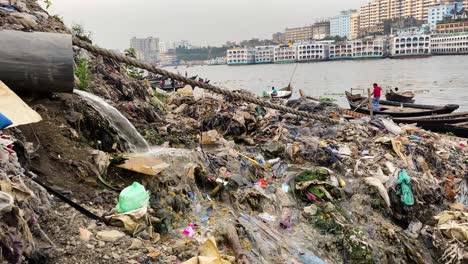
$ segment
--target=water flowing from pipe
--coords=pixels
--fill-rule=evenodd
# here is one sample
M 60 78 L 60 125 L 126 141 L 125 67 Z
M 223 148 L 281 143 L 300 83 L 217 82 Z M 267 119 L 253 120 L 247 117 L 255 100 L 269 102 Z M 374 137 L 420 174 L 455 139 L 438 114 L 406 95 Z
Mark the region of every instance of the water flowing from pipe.
M 126 141 L 131 152 L 144 152 L 149 151 L 150 147 L 148 143 L 144 138 L 136 129 L 126 117 L 118 110 L 112 106 L 103 99 L 97 96 L 87 92 L 80 90 L 74 90 L 74 93 L 77 94 L 87 101 L 92 107 L 106 119 L 117 132 L 119 136 Z

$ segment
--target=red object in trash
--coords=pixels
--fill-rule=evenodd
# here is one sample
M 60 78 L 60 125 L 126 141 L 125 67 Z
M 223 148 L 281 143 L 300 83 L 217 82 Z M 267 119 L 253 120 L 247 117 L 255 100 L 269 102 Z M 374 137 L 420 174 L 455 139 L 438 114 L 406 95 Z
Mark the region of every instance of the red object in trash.
M 263 178 L 258 181 L 258 185 L 263 188 L 265 188 L 267 185 L 267 181 Z

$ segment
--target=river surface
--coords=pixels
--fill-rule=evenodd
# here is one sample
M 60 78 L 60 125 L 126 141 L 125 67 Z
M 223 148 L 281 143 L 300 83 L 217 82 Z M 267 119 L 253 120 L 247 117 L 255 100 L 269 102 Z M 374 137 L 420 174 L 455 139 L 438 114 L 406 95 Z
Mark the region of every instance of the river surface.
M 298 64 L 294 76 L 293 74 L 296 64 L 274 64 L 235 66 L 222 65 L 218 66 L 204 66 L 169 68 L 169 70 L 184 74 L 186 70 L 189 76 L 198 74 L 202 78 L 209 78 L 213 84 L 232 89 L 243 88 L 261 95 L 263 90 L 271 90 L 271 86 L 282 87 L 287 85 L 292 77 L 292 83 L 295 90 L 294 96 L 298 96 L 298 90 L 303 89 L 307 95 L 318 97 L 320 96 L 336 99 L 338 104 L 344 107 L 349 107 L 343 92 L 352 88 L 365 88 L 367 94 L 367 88 L 371 88 L 373 83 L 377 82 L 384 89 L 391 87 L 398 87 L 402 90 L 410 90 L 416 92 L 416 102 L 423 104 L 460 104 L 460 110 L 468 111 L 468 56 L 435 56 L 430 58 L 400 59 L 384 59 L 349 61 L 335 61 L 304 63 Z

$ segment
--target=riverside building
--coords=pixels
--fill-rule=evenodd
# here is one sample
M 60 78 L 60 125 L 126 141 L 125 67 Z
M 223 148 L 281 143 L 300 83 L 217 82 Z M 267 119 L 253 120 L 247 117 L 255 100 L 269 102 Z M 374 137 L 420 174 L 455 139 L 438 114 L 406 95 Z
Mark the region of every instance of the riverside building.
M 468 32 L 460 32 L 462 33 L 440 34 L 432 35 L 431 42 L 431 47 L 433 55 L 451 55 L 464 54 L 468 54 Z
M 394 37 L 391 46 L 391 57 L 424 57 L 431 56 L 431 39 L 430 35 L 410 35 L 406 36 L 400 36 Z
M 244 48 L 238 48 L 228 49 L 227 52 L 227 64 L 230 65 L 239 65 L 254 64 L 255 62 L 255 49 L 246 47 Z
M 297 61 L 301 62 L 312 61 L 321 61 L 326 60 L 328 59 L 329 51 L 329 44 L 321 43 L 308 43 L 304 44 L 301 44 L 297 45 Z

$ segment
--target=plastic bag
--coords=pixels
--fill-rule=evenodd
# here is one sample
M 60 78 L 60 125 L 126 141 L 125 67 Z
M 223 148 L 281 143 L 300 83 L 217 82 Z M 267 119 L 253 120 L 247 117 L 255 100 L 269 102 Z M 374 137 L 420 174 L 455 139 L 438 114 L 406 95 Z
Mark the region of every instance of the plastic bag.
M 411 180 L 405 169 L 402 169 L 399 174 L 397 182 L 400 186 L 400 190 L 396 194 L 401 195 L 401 199 L 402 203 L 408 206 L 410 206 L 414 204 L 414 198 L 411 187 L 410 182 Z
M 120 213 L 124 213 L 138 209 L 144 206 L 149 206 L 149 193 L 142 185 L 137 182 L 133 182 L 133 184 L 127 187 L 120 193 L 119 198 L 119 202 L 116 207 L 117 211 Z
M 0 191 L 0 213 L 9 212 L 12 210 L 14 201 L 13 197 L 9 194 L 5 192 Z
M 12 121 L 5 116 L 1 113 L 0 114 L 0 130 L 5 128 L 13 124 Z

